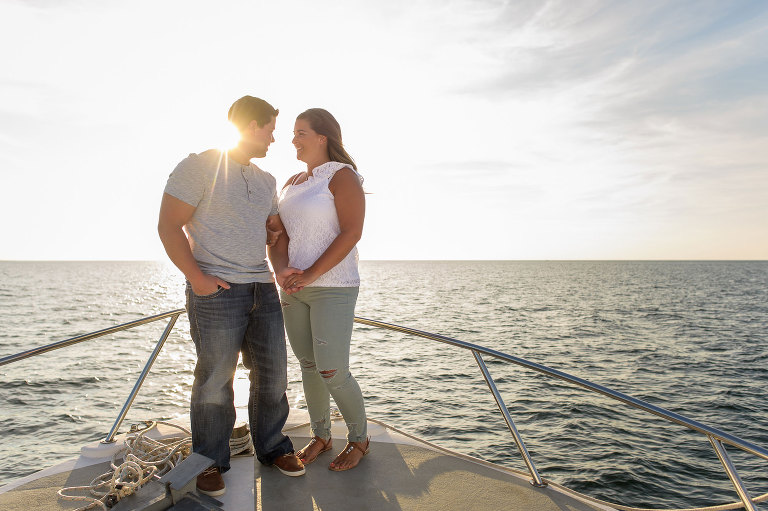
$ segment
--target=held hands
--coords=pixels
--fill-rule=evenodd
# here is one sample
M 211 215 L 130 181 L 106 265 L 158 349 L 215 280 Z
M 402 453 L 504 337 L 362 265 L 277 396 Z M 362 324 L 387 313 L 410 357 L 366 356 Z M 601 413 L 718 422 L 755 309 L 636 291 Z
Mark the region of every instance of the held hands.
M 275 277 L 279 286 L 288 294 L 292 294 L 300 290 L 294 284 L 303 273 L 303 270 L 291 267 L 287 267 L 275 273 Z
M 214 293 L 221 287 L 228 290 L 230 286 L 226 281 L 214 276 L 205 274 L 201 274 L 201 277 L 194 282 L 190 281 L 193 293 L 199 296 L 206 296 Z
M 291 267 L 287 267 L 276 273 L 276 279 L 281 288 L 288 294 L 292 294 L 301 290 L 306 286 L 314 282 L 318 277 L 310 269 L 306 270 L 302 270 Z

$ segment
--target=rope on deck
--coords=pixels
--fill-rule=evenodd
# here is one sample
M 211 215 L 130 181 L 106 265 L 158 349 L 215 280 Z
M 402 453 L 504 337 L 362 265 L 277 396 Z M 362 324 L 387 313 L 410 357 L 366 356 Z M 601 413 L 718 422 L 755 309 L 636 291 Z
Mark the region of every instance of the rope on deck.
M 100 475 L 93 479 L 89 485 L 68 487 L 63 488 L 57 492 L 60 498 L 71 501 L 84 501 L 89 503 L 74 511 L 85 511 L 99 507 L 105 511 L 123 498 L 134 493 L 153 477 L 160 477 L 188 457 L 192 449 L 191 432 L 185 428 L 176 424 L 160 421 L 144 421 L 144 427 L 139 430 L 139 425 L 132 425 L 131 430 L 125 437 L 125 447 L 114 454 L 111 461 L 112 471 Z M 244 424 L 236 427 L 230 440 L 230 448 L 231 456 L 247 456 L 253 454 L 253 445 L 248 425 Z M 144 436 L 150 431 L 157 428 L 160 423 L 180 430 L 183 434 L 155 439 Z M 71 495 L 66 492 L 88 491 L 92 496 L 80 495 Z M 124 460 L 120 465 L 116 464 L 119 459 Z
M 155 475 L 160 476 L 169 471 L 190 454 L 192 447 L 191 433 L 187 429 L 175 424 L 159 421 L 144 421 L 145 427 L 139 431 L 135 424 L 125 438 L 125 447 L 113 455 L 111 463 L 112 470 L 94 478 L 89 485 L 68 487 L 63 488 L 57 492 L 60 498 L 71 501 L 86 501 L 88 504 L 74 511 L 84 511 L 99 508 L 105 511 L 121 499 L 135 492 Z M 145 436 L 150 430 L 156 429 L 159 423 L 181 430 L 183 434 L 156 439 Z M 67 494 L 78 491 L 88 491 L 92 496 Z M 120 464 L 116 463 L 120 459 L 124 460 Z

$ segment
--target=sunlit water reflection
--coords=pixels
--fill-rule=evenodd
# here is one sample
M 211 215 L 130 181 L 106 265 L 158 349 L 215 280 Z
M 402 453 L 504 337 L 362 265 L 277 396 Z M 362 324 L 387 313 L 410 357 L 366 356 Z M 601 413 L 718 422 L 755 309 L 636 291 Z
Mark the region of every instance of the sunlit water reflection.
M 768 384 L 768 262 L 363 262 L 357 315 L 437 333 L 486 346 L 585 378 L 730 432 L 764 447 L 768 446 L 768 414 L 765 407 Z M 635 506 L 692 506 L 736 500 L 734 493 L 708 441 L 703 436 L 541 375 L 485 358 L 541 475 L 591 495 Z M 107 433 L 165 326 L 165 320 L 0 368 L 0 484 L 77 454 L 80 445 Z M 470 352 L 389 331 L 356 325 L 350 364 L 364 391 L 369 414 L 446 447 L 520 469 L 525 468 Z M 109 262 L 1 262 L 0 271 L 0 356 L 184 306 L 183 281 L 176 269 L 165 263 Z M 182 315 L 128 415 L 126 423 L 151 418 L 167 418 L 187 413 L 195 358 L 186 317 Z M 729 452 L 753 495 L 768 491 L 768 463 L 730 448 Z M 289 400 L 293 406 L 304 407 L 299 365 L 289 356 Z M 247 404 L 248 375 L 241 365 L 236 376 L 237 404 Z

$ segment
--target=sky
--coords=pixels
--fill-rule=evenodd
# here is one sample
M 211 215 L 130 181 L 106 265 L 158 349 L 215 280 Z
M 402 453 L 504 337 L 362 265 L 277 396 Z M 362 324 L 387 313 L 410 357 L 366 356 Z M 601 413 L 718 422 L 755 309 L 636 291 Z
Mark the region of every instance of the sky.
M 761 1 L 615 1 L 379 0 L 217 1 L 1 0 L 0 17 L 0 260 L 165 260 L 156 229 L 159 204 L 168 175 L 187 154 L 227 145 L 234 133 L 225 118 L 232 101 L 246 94 L 262 97 L 280 109 L 274 143 L 266 158 L 254 161 L 281 183 L 306 167 L 296 159 L 291 142 L 294 118 L 306 108 L 325 107 L 340 121 L 345 145 L 357 162 L 368 192 L 365 231 L 358 246 L 361 259 L 768 259 L 768 3 Z

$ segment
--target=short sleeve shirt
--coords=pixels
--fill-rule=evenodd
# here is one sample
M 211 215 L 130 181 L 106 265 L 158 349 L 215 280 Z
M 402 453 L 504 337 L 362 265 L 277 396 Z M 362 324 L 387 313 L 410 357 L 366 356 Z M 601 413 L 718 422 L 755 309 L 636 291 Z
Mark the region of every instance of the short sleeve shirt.
M 275 177 L 252 164 L 242 165 L 227 157 L 227 153 L 214 150 L 210 150 L 199 154 L 191 154 L 179 163 L 170 175 L 165 188 L 166 193 L 196 208 L 192 217 L 185 227 L 189 238 L 193 256 L 204 273 L 215 276 L 232 283 L 272 282 L 272 275 L 266 260 L 266 217 L 278 214 L 278 202 Z

